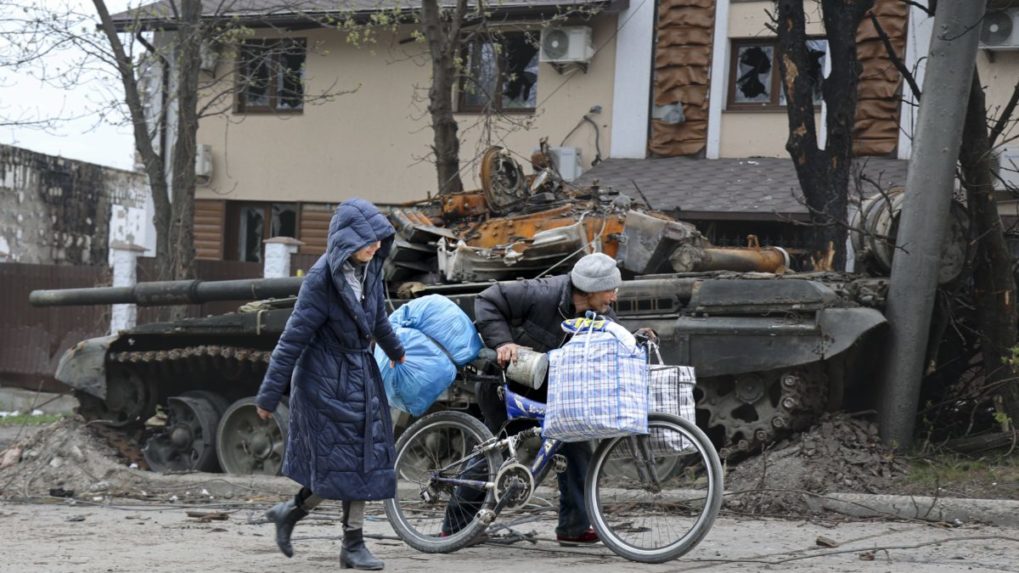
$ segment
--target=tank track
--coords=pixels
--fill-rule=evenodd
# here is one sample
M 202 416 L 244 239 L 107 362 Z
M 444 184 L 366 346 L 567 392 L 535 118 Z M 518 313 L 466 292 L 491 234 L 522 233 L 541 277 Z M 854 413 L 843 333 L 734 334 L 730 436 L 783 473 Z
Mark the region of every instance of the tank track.
M 137 351 L 123 351 L 109 353 L 108 360 L 115 363 L 130 364 L 183 361 L 192 361 L 196 359 L 211 358 L 229 361 L 235 361 L 240 365 L 263 363 L 268 364 L 271 351 L 257 350 L 249 348 L 213 345 L 203 345 L 199 346 L 157 350 Z
M 696 408 L 707 413 L 706 427 L 716 436 L 722 437 L 720 455 L 725 459 L 739 457 L 760 449 L 794 431 L 807 428 L 823 413 L 827 400 L 827 380 L 820 366 L 808 366 L 794 369 L 752 373 L 744 375 L 721 377 L 699 381 L 698 386 L 702 394 Z
M 108 384 L 116 380 L 128 380 L 145 387 L 131 396 L 145 396 L 146 404 L 132 404 L 132 412 L 136 407 L 142 418 L 129 424 L 115 425 L 93 422 L 90 427 L 94 433 L 115 450 L 120 457 L 142 469 L 149 469 L 141 450 L 144 421 L 154 412 L 148 411 L 160 399 L 152 375 L 162 376 L 187 377 L 209 373 L 229 379 L 260 375 L 268 364 L 271 352 L 249 348 L 217 345 L 195 346 L 156 350 L 120 351 L 112 352 L 107 356 L 109 371 L 107 379 Z M 104 410 L 102 401 L 87 395 L 79 395 L 80 412 L 87 421 L 94 422 L 106 418 L 109 414 L 108 410 Z

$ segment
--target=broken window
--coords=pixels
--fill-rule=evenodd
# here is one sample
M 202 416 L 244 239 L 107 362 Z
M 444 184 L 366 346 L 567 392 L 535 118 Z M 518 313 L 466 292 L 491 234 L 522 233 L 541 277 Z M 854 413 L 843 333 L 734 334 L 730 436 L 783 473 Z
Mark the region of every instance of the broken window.
M 228 237 L 231 239 L 227 246 L 227 259 L 251 262 L 263 262 L 263 241 L 270 238 L 283 236 L 297 238 L 298 228 L 298 205 L 294 203 L 239 203 L 229 202 L 227 209 Z
M 787 105 L 777 61 L 778 51 L 777 39 L 748 41 L 738 40 L 733 42 L 729 97 L 729 109 L 751 109 L 765 107 L 779 107 Z M 821 87 L 824 79 L 828 45 L 826 39 L 807 39 L 807 45 L 810 61 L 808 72 L 813 80 L 814 90 L 814 104 L 820 104 L 822 99 Z
M 282 40 L 252 40 L 243 43 L 239 51 L 239 58 L 237 66 L 237 112 L 242 113 L 262 112 L 285 113 L 299 112 L 303 109 L 304 93 L 303 83 L 306 51 L 306 43 L 304 39 L 284 39 Z
M 464 69 L 459 86 L 459 112 L 533 111 L 537 103 L 537 87 L 539 68 L 539 52 L 536 35 L 524 32 L 501 32 L 492 34 L 480 39 L 468 41 L 464 49 Z

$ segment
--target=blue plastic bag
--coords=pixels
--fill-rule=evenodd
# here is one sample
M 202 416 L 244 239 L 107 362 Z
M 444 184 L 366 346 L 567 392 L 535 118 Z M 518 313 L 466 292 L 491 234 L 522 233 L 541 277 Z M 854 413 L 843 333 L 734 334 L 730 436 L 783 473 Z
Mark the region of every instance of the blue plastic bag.
M 394 327 L 407 327 L 416 329 L 434 339 L 446 349 L 457 366 L 463 366 L 476 358 L 482 347 L 482 341 L 469 317 L 452 301 L 442 295 L 430 295 L 420 298 L 414 299 L 400 307 L 388 318 Z
M 397 326 L 393 328 L 404 346 L 406 359 L 404 363 L 390 367 L 390 360 L 381 347 L 376 346 L 374 356 L 382 376 L 386 393 L 391 405 L 415 416 L 421 416 L 449 386 L 454 381 L 456 374 L 456 367 L 444 351 L 438 347 L 435 341 L 416 329 Z

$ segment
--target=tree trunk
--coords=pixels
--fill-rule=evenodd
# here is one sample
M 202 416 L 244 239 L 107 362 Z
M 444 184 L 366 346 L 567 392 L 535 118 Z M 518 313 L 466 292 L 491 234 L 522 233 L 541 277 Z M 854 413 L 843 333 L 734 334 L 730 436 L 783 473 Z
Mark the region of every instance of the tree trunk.
M 825 149 L 818 149 L 813 96 L 815 85 L 808 72 L 810 67 L 803 0 L 778 0 L 777 17 L 779 68 L 786 96 L 789 134 L 786 146 L 795 166 L 812 227 L 809 238 L 809 248 L 817 270 L 844 269 L 849 176 L 852 158 L 852 134 L 855 118 L 859 70 L 856 48 L 856 31 L 865 14 L 873 6 L 873 0 L 822 0 L 823 17 L 828 43 L 828 57 L 832 63 L 832 72 L 822 85 L 822 96 L 827 106 L 827 141 Z
M 432 148 L 435 158 L 437 173 L 438 193 L 443 194 L 455 193 L 464 190 L 460 175 L 458 125 L 453 115 L 452 94 L 457 71 L 454 63 L 460 49 L 460 33 L 467 6 L 466 0 L 458 0 L 457 5 L 444 14 L 437 0 L 423 0 L 422 5 L 421 19 L 432 62 L 432 81 L 429 91 L 429 111 L 434 135 Z
M 196 138 L 198 127 L 198 84 L 201 59 L 200 49 L 202 38 L 200 19 L 201 13 L 201 0 L 182 0 L 180 4 L 180 19 L 176 35 L 177 39 L 176 52 L 178 123 L 172 158 L 172 216 L 169 234 L 170 262 L 167 278 L 171 280 L 194 278 L 194 222 Z
M 993 153 L 986 120 L 986 103 L 978 72 L 975 70 L 966 115 L 960 157 L 960 161 L 975 247 L 973 266 L 974 298 L 983 359 L 985 384 L 995 388 L 994 393 L 1001 396 L 1005 413 L 1014 421 L 1019 419 L 1019 389 L 1008 360 L 1017 341 L 1017 313 L 1015 303 L 1016 286 L 1012 271 L 1012 258 L 1005 241 L 997 206 L 993 196 Z
M 104 0 L 92 0 L 100 20 L 102 30 L 110 46 L 125 93 L 125 101 L 128 107 L 135 143 L 135 147 L 141 158 L 151 191 L 155 213 L 153 218 L 157 236 L 156 255 L 158 269 L 171 267 L 170 247 L 171 207 L 166 180 L 164 156 L 166 149 L 161 149 L 157 152 L 153 145 L 135 72 L 134 64 L 127 54 L 116 29 Z

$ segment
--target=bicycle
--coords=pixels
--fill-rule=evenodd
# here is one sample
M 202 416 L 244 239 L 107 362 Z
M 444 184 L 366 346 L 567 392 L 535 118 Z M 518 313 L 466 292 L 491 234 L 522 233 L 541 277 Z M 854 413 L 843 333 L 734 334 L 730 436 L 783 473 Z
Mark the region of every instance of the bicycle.
M 526 441 L 541 437 L 540 426 L 500 439 L 475 417 L 460 411 L 440 411 L 421 418 L 405 430 L 396 444 L 397 497 L 385 501 L 386 516 L 400 538 L 413 548 L 426 553 L 448 553 L 473 544 L 504 510 L 524 507 L 551 470 L 564 471 L 565 459 L 557 453 L 564 443 L 542 438 L 533 459 L 526 465 L 521 454 Z M 692 550 L 708 533 L 722 504 L 723 478 L 720 461 L 708 437 L 691 422 L 674 415 L 653 412 L 648 416 L 649 434 L 600 440 L 593 455 L 585 483 L 585 501 L 588 515 L 602 542 L 618 555 L 636 562 L 660 563 L 674 559 Z M 474 378 L 489 383 L 501 383 L 509 419 L 542 422 L 546 405 L 512 392 L 502 377 L 479 375 Z M 454 520 L 460 527 L 443 533 L 443 523 L 448 530 Z

